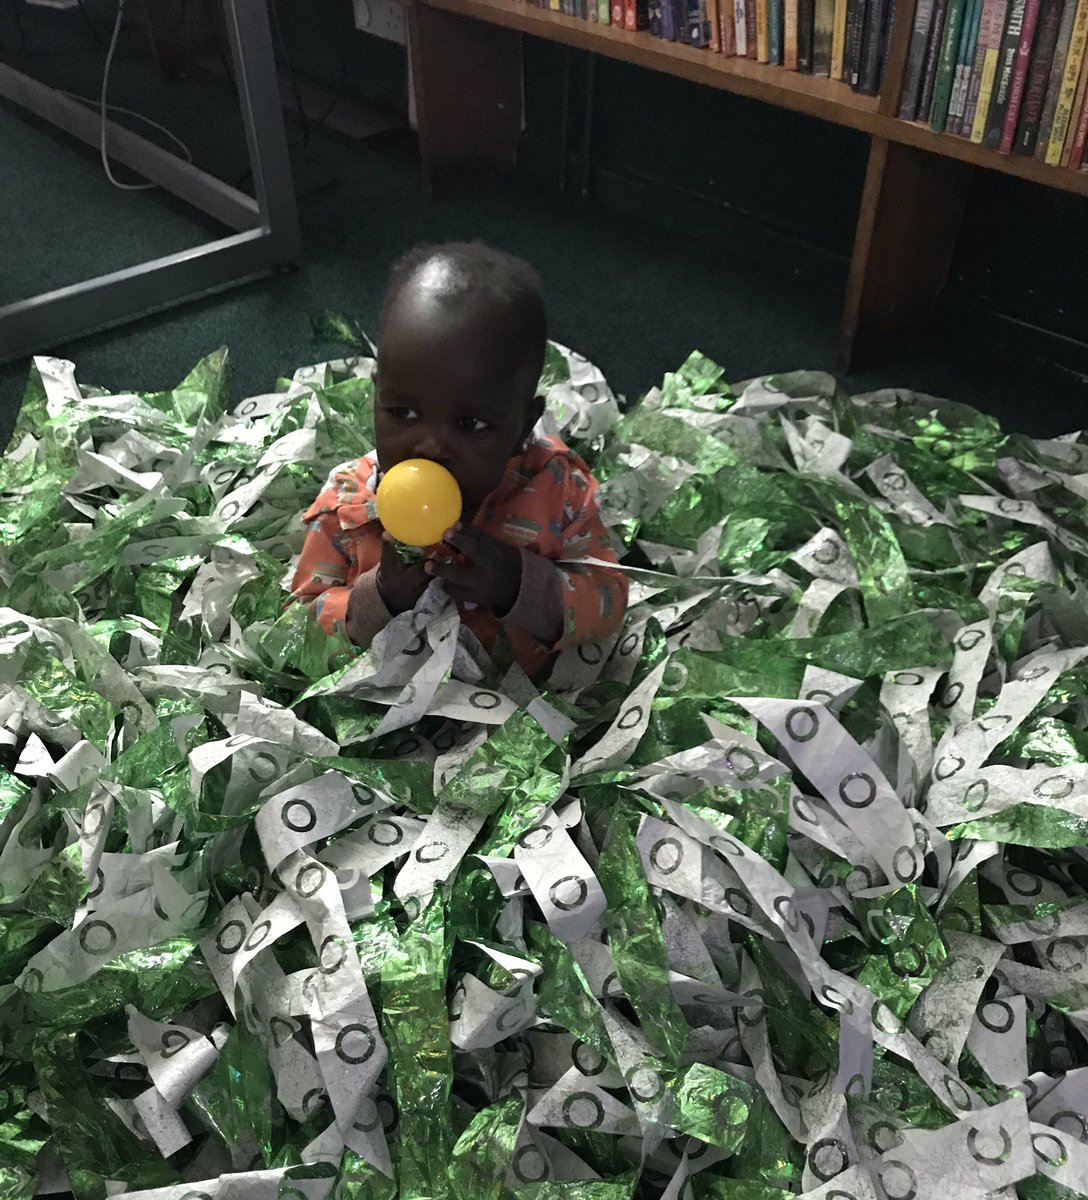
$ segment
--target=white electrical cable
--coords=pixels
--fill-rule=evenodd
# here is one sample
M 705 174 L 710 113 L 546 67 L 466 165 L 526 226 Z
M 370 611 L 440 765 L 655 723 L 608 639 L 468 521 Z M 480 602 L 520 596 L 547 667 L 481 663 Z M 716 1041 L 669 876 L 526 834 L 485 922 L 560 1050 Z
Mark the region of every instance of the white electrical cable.
M 107 147 L 108 115 L 110 111 L 130 116 L 161 132 L 179 148 L 189 163 L 193 161 L 192 153 L 186 144 L 172 132 L 157 122 L 133 110 L 108 103 L 108 92 L 110 73 L 124 17 L 125 0 L 118 0 L 118 11 L 106 57 L 100 99 L 98 103 L 100 114 L 100 152 L 102 164 L 107 178 L 114 187 L 125 191 L 147 190 L 158 186 L 153 183 L 134 184 L 124 183 L 116 179 L 111 170 Z M 73 93 L 63 93 L 73 99 L 94 106 L 95 102 Z

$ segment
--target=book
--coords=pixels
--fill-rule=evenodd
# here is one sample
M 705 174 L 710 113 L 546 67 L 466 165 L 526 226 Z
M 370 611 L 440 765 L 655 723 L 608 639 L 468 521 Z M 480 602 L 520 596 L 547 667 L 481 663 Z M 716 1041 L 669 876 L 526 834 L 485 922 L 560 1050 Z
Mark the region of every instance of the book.
M 610 0 L 597 0 L 598 19 L 598 23 L 606 25 L 610 24 L 611 16 L 611 4 Z
M 1063 14 L 1063 0 L 1048 0 L 1042 6 L 1026 81 L 1019 119 L 1012 147 L 1013 154 L 1031 157 L 1035 150 L 1045 98 L 1045 92 L 1049 79 Z
M 861 45 L 865 16 L 866 0 L 848 0 L 848 8 L 844 55 L 844 79 L 852 88 L 858 84 Z
M 662 39 L 675 42 L 680 37 L 679 0 L 662 0 Z
M 741 57 L 746 57 L 748 52 L 747 29 L 747 6 L 748 0 L 734 0 L 734 19 L 736 54 Z
M 847 0 L 835 0 L 832 49 L 831 77 L 836 80 L 842 80 L 844 73 L 844 58 L 846 31 L 847 9 Z
M 798 11 L 798 70 L 807 73 L 812 72 L 813 39 L 815 15 L 815 0 L 799 0 Z
M 1086 148 L 1088 148 L 1088 95 L 1084 95 L 1073 131 L 1071 152 L 1068 166 L 1073 170 L 1080 170 L 1084 162 Z
M 687 0 L 687 12 L 686 35 L 685 39 L 689 45 L 705 49 L 709 42 L 708 0 Z
M 1070 165 L 1077 123 L 1084 100 L 1086 87 L 1088 87 L 1088 46 L 1087 44 L 1076 96 L 1070 115 L 1069 123 L 1061 160 L 1061 166 L 1066 167 Z
M 624 26 L 624 16 L 625 4 L 624 0 L 613 0 L 611 7 L 611 24 L 622 29 Z M 558 0 L 552 0 L 552 6 L 554 7 Z
M 649 0 L 648 11 L 648 31 L 652 37 L 661 38 L 663 35 L 663 5 L 662 0 Z
M 882 34 L 881 48 L 877 84 L 878 92 L 885 76 L 890 49 L 892 32 L 895 27 L 896 13 L 899 0 L 889 0 L 887 13 Z
M 921 87 L 927 43 L 934 14 L 935 0 L 917 0 L 912 28 L 911 39 L 900 102 L 899 118 L 913 122 L 918 116 Z
M 1040 0 L 1027 0 L 1019 44 L 1014 64 L 1004 125 L 999 144 L 999 151 L 1004 154 L 1011 154 L 1026 84 L 1027 76 L 1040 10 Z
M 1027 0 L 1011 0 L 1008 17 L 999 52 L 991 101 L 985 129 L 984 144 L 996 149 L 1000 142 L 1009 100 L 1012 76 L 1025 14 Z
M 981 17 L 982 0 L 969 0 L 962 29 L 959 56 L 953 80 L 953 86 L 946 132 L 959 135 L 962 131 L 962 122 L 971 70 L 973 66 Z
M 814 75 L 828 77 L 831 73 L 831 65 L 835 0 L 815 0 L 814 29 L 812 45 L 812 71 Z
M 760 63 L 769 63 L 769 16 L 768 7 L 771 0 L 755 0 L 757 44 L 756 58 Z
M 966 0 L 949 0 L 929 118 L 930 128 L 939 133 L 945 129 L 949 108 L 956 61 L 959 51 Z
M 756 6 L 756 0 L 746 0 L 745 18 L 746 22 L 746 57 L 753 60 L 757 60 L 758 44 L 757 32 L 758 18 Z
M 707 0 L 708 36 L 708 46 L 713 51 L 718 52 L 722 51 L 721 25 L 719 0 Z
M 737 55 L 736 28 L 733 0 L 719 0 L 720 49 L 723 54 L 731 57 Z
M 782 59 L 782 32 L 783 0 L 768 0 L 768 21 L 769 63 L 780 66 Z
M 862 94 L 875 95 L 878 89 L 883 40 L 888 11 L 888 0 L 869 0 L 863 37 L 857 89 Z
M 1056 106 L 1044 161 L 1051 166 L 1060 164 L 1079 82 L 1088 36 L 1088 0 L 1077 0 L 1077 4 L 1068 54 L 1065 63 L 1058 100 Z
M 1076 11 L 1076 0 L 1065 0 L 1061 22 L 1041 117 L 1034 156 L 1037 161 L 1044 161 L 1057 103 L 1061 89 L 1061 81 L 1070 46 Z
M 939 64 L 948 0 L 936 0 L 927 46 L 919 104 L 918 121 L 928 121 L 931 109 Z
M 964 122 L 964 133 L 972 142 L 981 143 L 984 136 L 1002 35 L 1007 17 L 1008 0 L 984 0 L 975 64 L 969 88 L 968 105 Z
M 788 69 L 797 71 L 799 62 L 798 30 L 799 14 L 799 0 L 783 0 L 783 66 Z

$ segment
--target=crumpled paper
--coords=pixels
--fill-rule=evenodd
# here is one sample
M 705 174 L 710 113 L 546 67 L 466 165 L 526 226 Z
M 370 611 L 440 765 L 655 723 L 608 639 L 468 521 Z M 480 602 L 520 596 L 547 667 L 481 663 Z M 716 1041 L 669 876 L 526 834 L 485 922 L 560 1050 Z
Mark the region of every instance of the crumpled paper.
M 373 359 L 363 355 L 303 368 L 265 394 L 228 406 L 225 351 L 208 357 L 174 391 L 115 396 L 80 383 L 71 362 L 38 358 L 0 475 L 0 1196 L 140 1194 L 141 1200 L 412 1200 L 509 1199 L 826 1200 L 1055 1199 L 1088 1193 L 1088 615 L 1088 448 L 1079 434 L 1043 442 L 1003 433 L 991 419 L 948 401 L 892 390 L 847 398 L 826 375 L 799 373 L 728 386 L 721 367 L 697 353 L 635 405 L 621 404 L 592 363 L 553 345 L 544 374 L 545 429 L 563 436 L 589 460 L 631 584 L 630 613 L 616 638 L 563 652 L 545 685 L 491 662 L 437 584 L 364 653 L 326 636 L 283 592 L 304 536 L 299 517 L 335 464 L 370 450 Z M 364 345 L 352 322 L 325 313 L 318 328 Z

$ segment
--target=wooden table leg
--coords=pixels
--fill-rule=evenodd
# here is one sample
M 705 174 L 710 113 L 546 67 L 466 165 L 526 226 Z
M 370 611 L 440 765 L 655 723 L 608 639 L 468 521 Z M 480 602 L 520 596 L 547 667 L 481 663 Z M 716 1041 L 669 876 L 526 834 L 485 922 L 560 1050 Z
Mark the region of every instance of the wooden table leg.
M 974 168 L 968 164 L 911 147 L 873 137 L 853 250 L 836 360 L 837 369 L 846 372 L 898 336 L 924 322 L 946 282 Z
M 425 180 L 430 187 L 456 171 L 481 165 L 512 167 L 522 127 L 522 65 L 520 33 L 431 8 L 422 0 L 412 0 L 409 10 L 409 66 Z

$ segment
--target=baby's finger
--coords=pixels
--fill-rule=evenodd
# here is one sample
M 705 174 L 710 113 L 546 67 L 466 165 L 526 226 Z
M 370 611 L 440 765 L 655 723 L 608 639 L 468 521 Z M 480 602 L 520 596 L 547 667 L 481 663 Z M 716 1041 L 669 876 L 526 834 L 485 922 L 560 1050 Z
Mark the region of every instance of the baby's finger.
M 471 588 L 477 580 L 478 572 L 472 565 L 454 561 L 447 562 L 439 559 L 430 559 L 426 565 L 426 571 L 429 576 L 439 578 L 457 588 Z
M 489 534 L 474 527 L 455 526 L 444 535 L 444 541 L 473 561 L 477 561 L 496 540 Z

